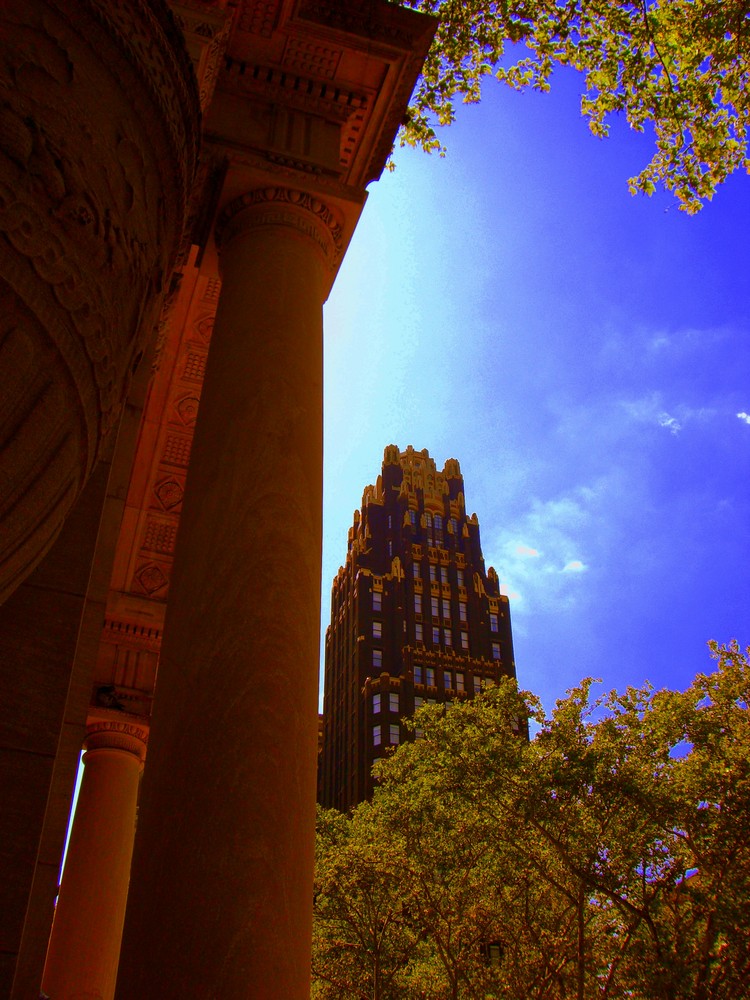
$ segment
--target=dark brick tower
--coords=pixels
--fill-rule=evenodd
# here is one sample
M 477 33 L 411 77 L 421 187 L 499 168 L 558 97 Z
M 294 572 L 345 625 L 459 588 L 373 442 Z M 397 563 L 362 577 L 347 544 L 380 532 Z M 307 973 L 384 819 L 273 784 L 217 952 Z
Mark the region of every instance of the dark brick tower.
M 410 735 L 400 721 L 425 702 L 449 703 L 470 697 L 502 676 L 515 676 L 508 598 L 500 594 L 498 577 L 492 566 L 485 572 L 476 514 L 466 515 L 463 478 L 457 460 L 449 459 L 441 473 L 426 449 L 418 452 L 410 446 L 404 453 L 392 444 L 385 449 L 382 473 L 375 486 L 368 486 L 348 534 L 348 556 L 332 584 L 331 623 L 326 634 L 324 728 L 320 781 L 322 805 L 345 811 L 371 795 L 373 784 L 370 772 L 374 761 Z

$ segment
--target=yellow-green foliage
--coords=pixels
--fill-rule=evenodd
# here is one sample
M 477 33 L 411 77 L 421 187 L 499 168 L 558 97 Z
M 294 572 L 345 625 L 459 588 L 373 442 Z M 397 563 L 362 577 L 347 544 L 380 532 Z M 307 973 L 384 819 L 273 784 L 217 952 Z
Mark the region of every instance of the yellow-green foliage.
M 735 644 L 715 646 L 716 670 L 697 677 L 686 692 L 633 689 L 592 701 L 587 680 L 545 715 L 536 699 L 507 682 L 470 703 L 449 710 L 428 705 L 417 715 L 424 739 L 403 746 L 380 766 L 382 784 L 372 804 L 361 805 L 350 818 L 331 811 L 320 815 L 315 913 L 315 997 L 379 1000 L 494 998 L 549 1000 L 611 998 L 690 1000 L 743 1000 L 750 992 L 750 663 Z M 500 964 L 487 961 L 487 944 L 500 948 Z M 525 739 L 523 718 L 529 719 L 534 739 Z
M 584 74 L 586 92 L 582 98 L 582 109 L 595 136 L 607 135 L 611 113 L 623 113 L 633 130 L 653 129 L 657 149 L 649 165 L 629 182 L 631 190 L 651 194 L 659 182 L 676 195 L 682 209 L 695 213 L 728 175 L 740 167 L 750 169 L 747 151 L 750 56 L 750 8 L 746 0 L 595 0 L 510 0 L 488 4 L 482 0 L 404 0 L 406 5 L 437 15 L 441 21 L 402 133 L 402 142 L 442 151 L 433 126 L 453 121 L 456 101 L 477 102 L 484 79 L 491 74 L 515 88 L 548 89 L 554 65 L 572 66 Z

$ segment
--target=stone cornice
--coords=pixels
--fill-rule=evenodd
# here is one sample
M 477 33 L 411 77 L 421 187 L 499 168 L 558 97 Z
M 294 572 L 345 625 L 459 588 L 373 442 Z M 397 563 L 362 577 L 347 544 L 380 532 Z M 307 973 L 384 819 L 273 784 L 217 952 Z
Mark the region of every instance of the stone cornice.
M 225 70 L 222 80 L 225 89 L 236 94 L 262 96 L 265 100 L 314 114 L 334 121 L 345 122 L 353 115 L 368 104 L 368 95 L 362 90 L 334 86 L 329 82 L 286 70 L 282 67 L 275 67 L 258 64 L 252 65 L 227 58 Z
M 410 9 L 394 5 L 386 7 L 372 4 L 369 0 L 347 0 L 346 4 L 338 0 L 298 0 L 295 13 L 295 20 L 305 21 L 344 33 L 355 38 L 365 38 L 370 45 L 374 40 L 401 49 L 411 49 L 423 42 L 430 20 Z
M 354 50 L 361 47 L 369 54 L 376 53 L 388 63 L 388 83 L 382 86 L 378 109 L 373 108 L 374 119 L 366 126 L 372 140 L 359 151 L 352 150 L 347 163 L 347 181 L 364 185 L 379 178 L 391 152 L 403 115 L 429 49 L 438 22 L 435 18 L 395 4 L 374 4 L 368 0 L 347 0 L 346 4 L 335 0 L 298 0 L 292 23 L 299 28 L 310 30 L 311 25 L 324 33 L 335 32 Z
M 354 202 L 360 202 L 366 185 L 381 174 L 437 24 L 436 20 L 392 3 L 350 0 L 237 0 L 236 14 L 219 75 L 215 98 L 207 113 L 205 138 L 231 155 L 256 154 L 267 168 L 279 164 L 297 173 L 296 186 L 307 188 L 311 175 L 315 175 L 315 188 L 322 178 L 338 180 L 343 198 L 346 188 L 359 192 Z

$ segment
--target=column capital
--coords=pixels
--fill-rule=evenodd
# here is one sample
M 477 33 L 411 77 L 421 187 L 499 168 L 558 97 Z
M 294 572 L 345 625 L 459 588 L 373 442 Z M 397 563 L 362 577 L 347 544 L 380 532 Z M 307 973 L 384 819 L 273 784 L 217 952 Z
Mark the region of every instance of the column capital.
M 139 717 L 112 710 L 100 710 L 88 716 L 84 746 L 87 753 L 98 750 L 107 749 L 121 750 L 133 754 L 142 764 L 145 760 L 149 730 L 148 723 Z
M 252 228 L 264 226 L 286 226 L 313 241 L 324 257 L 330 271 L 335 273 L 343 253 L 343 228 L 332 208 L 315 195 L 297 189 L 274 186 L 265 186 L 250 191 L 234 199 L 225 206 L 216 224 L 215 239 L 220 252 L 238 235 Z

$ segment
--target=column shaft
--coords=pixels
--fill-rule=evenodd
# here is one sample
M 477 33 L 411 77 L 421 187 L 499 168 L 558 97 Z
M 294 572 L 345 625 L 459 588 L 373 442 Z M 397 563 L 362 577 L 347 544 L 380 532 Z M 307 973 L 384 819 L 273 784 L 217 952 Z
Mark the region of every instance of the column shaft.
M 270 189 L 229 223 L 221 250 L 222 286 L 196 429 L 168 605 L 118 989 L 119 998 L 301 1000 L 309 996 L 317 713 L 322 492 L 322 303 L 329 278 L 325 250 L 332 234 L 321 221 L 322 207 L 303 195 Z
M 77 1000 L 82 997 L 110 1000 L 114 995 L 134 838 L 138 787 L 143 756 L 145 733 L 124 723 L 114 723 L 112 728 L 88 736 L 89 748 L 84 755 L 84 770 L 60 893 L 57 904 L 43 978 L 43 992 L 55 1000 Z M 132 728 L 138 735 L 127 735 L 126 728 Z

